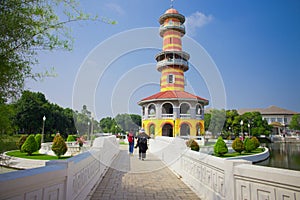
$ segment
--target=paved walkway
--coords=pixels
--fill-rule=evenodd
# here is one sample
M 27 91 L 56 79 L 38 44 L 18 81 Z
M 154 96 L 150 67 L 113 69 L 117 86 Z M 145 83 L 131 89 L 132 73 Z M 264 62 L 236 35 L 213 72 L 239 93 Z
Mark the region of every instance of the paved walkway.
M 138 159 L 137 150 L 135 150 L 135 155 L 133 156 L 128 155 L 128 146 L 121 146 L 121 151 L 106 174 L 93 193 L 88 197 L 92 200 L 105 199 L 153 199 L 199 199 L 199 197 L 187 186 L 158 159 L 154 155 L 147 153 L 147 159 L 144 161 Z

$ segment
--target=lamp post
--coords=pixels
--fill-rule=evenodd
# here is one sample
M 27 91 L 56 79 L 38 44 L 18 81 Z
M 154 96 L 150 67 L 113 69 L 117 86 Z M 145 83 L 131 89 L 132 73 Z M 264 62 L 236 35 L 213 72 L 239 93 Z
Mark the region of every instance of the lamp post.
M 88 141 L 90 138 L 89 137 L 90 133 L 89 135 L 89 130 L 90 122 L 88 122 L 88 127 L 87 131 L 88 129 L 87 135 Z
M 248 126 L 249 138 L 251 136 L 250 131 L 250 124 L 248 122 Z
M 243 121 L 242 119 L 240 123 L 241 127 L 241 132 L 244 140 L 243 127 Z
M 46 118 L 47 117 L 43 116 L 43 123 L 42 134 L 41 143 L 44 143 L 44 134 L 45 122 Z

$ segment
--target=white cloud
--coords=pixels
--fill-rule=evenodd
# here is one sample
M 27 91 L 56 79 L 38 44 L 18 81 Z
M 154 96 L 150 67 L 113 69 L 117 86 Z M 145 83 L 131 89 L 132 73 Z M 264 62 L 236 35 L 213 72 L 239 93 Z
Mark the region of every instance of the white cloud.
M 109 3 L 105 5 L 106 8 L 113 11 L 114 12 L 115 12 L 120 15 L 124 15 L 125 13 L 124 9 L 119 5 L 114 3 Z
M 199 28 L 200 28 L 209 23 L 213 20 L 213 16 L 211 15 L 206 15 L 198 11 L 191 15 L 187 17 L 186 16 L 186 21 L 185 25 L 187 29 L 187 33 L 191 35 L 195 35 L 196 33 L 196 29 Z

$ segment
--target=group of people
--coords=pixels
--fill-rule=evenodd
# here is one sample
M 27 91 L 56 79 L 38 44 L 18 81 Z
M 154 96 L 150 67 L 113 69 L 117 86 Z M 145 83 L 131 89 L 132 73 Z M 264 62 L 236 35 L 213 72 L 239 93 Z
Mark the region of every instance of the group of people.
M 127 136 L 129 144 L 129 154 L 133 156 L 134 148 L 138 148 L 139 150 L 139 158 L 140 160 L 144 160 L 146 157 L 146 152 L 148 148 L 148 140 L 150 137 L 146 134 L 144 129 L 140 129 L 139 134 L 137 137 L 137 142 L 135 146 L 135 137 L 131 130 L 127 135 Z

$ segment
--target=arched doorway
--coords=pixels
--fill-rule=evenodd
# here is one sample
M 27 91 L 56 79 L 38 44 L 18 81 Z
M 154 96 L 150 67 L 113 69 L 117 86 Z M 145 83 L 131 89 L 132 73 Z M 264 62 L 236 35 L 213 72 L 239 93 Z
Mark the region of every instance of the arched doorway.
M 154 137 L 155 133 L 155 124 L 151 124 L 149 127 L 149 131 L 150 135 L 153 135 Z
M 181 123 L 180 130 L 180 136 L 189 136 L 190 134 L 190 126 L 188 124 L 184 123 L 182 125 Z
M 165 124 L 162 128 L 162 136 L 174 137 L 173 136 L 173 128 L 171 124 Z

